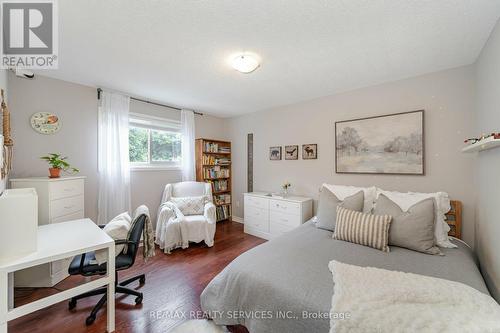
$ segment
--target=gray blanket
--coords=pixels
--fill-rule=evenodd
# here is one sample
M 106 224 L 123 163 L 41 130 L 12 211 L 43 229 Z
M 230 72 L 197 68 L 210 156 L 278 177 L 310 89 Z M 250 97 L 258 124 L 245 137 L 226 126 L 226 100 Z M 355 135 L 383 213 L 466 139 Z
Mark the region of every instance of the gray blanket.
M 445 256 L 430 255 L 391 246 L 391 252 L 387 253 L 367 247 L 332 239 L 332 232 L 317 229 L 310 221 L 300 227 L 275 239 L 250 250 L 238 257 L 210 282 L 201 295 L 201 307 L 208 313 L 217 325 L 244 325 L 252 333 L 267 332 L 329 332 L 329 313 L 333 291 L 332 275 L 328 268 L 329 261 L 334 260 L 360 266 L 368 266 L 413 273 L 436 277 L 464 283 L 484 293 L 488 293 L 485 283 L 478 269 L 471 250 L 461 242 L 454 241 L 458 249 L 443 249 Z

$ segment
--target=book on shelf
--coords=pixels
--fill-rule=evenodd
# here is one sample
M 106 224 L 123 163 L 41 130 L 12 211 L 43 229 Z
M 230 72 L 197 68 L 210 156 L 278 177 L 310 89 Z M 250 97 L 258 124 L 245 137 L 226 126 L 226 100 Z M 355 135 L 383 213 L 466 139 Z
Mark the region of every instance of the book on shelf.
M 221 158 L 207 155 L 203 155 L 202 157 L 202 161 L 203 165 L 229 165 L 231 161 L 229 158 Z
M 228 219 L 230 216 L 231 218 L 231 206 L 229 205 L 226 205 L 222 206 L 217 206 L 216 209 L 216 213 L 217 221 Z
M 211 183 L 213 192 L 217 192 L 226 191 L 228 190 L 228 181 L 226 180 L 207 180 L 207 182 Z
M 214 198 L 214 203 L 217 205 L 230 204 L 231 202 L 231 195 L 229 194 L 221 194 L 219 195 L 215 195 Z
M 204 152 L 213 153 L 229 153 L 231 152 L 231 148 L 229 147 L 221 146 L 217 143 L 211 142 L 205 142 L 204 145 Z
M 228 178 L 229 178 L 230 174 L 230 170 L 227 168 L 223 168 L 219 166 L 213 166 L 215 167 L 205 168 L 203 171 L 203 175 L 205 179 Z

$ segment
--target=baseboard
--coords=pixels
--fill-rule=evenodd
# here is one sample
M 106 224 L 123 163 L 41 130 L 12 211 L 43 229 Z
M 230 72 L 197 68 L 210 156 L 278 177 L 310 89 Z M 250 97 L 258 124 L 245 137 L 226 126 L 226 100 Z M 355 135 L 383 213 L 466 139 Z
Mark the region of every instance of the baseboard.
M 234 216 L 232 216 L 232 221 L 239 223 L 244 223 L 244 219 L 240 217 Z

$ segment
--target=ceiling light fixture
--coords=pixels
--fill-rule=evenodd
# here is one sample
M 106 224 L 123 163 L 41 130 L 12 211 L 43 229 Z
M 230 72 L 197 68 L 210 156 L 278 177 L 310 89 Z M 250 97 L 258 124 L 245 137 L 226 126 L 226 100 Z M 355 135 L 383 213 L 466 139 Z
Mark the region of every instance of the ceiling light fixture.
M 248 53 L 244 53 L 238 55 L 231 60 L 231 66 L 236 70 L 242 73 L 248 74 L 256 70 L 260 65 L 258 58 L 254 55 Z

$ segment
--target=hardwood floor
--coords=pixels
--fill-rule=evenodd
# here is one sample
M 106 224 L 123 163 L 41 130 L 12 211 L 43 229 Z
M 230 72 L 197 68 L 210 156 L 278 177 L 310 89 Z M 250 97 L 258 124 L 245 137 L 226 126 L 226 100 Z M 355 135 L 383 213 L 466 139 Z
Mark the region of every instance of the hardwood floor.
M 184 250 L 180 249 L 173 251 L 171 255 L 166 255 L 157 248 L 157 254 L 145 264 L 139 252 L 134 268 L 119 273 L 119 280 L 146 272 L 146 284 L 140 287 L 138 283 L 128 286 L 144 293 L 143 305 L 135 305 L 133 296 L 116 296 L 116 332 L 166 332 L 189 318 L 192 311 L 200 311 L 199 296 L 207 284 L 228 264 L 240 254 L 266 241 L 265 240 L 243 233 L 243 224 L 227 221 L 218 223 L 214 247 L 208 248 L 203 244 L 191 244 L 189 248 Z M 75 310 L 69 311 L 67 301 L 56 304 L 50 307 L 20 318 L 9 323 L 9 333 L 31 332 L 91 332 L 106 332 L 106 309 L 100 311 L 94 324 L 87 327 L 84 321 L 100 296 L 96 296 L 79 301 Z M 15 289 L 15 305 L 18 306 L 72 287 L 85 281 L 83 277 L 71 276 L 52 288 L 28 289 Z M 181 317 L 184 313 L 188 318 Z

